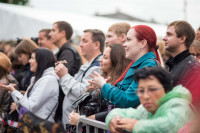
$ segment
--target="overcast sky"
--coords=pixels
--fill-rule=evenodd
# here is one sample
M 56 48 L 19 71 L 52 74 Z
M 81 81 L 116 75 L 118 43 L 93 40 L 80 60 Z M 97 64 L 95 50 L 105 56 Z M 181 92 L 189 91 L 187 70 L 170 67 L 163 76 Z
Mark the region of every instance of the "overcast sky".
M 184 0 L 28 0 L 30 1 L 29 5 L 35 8 L 40 8 L 47 10 L 53 10 L 71 12 L 82 14 L 93 15 L 96 13 L 103 14 L 109 13 L 113 13 L 117 10 L 121 10 L 120 11 L 131 15 L 137 17 L 148 20 L 153 19 L 161 23 L 168 23 L 175 20 L 181 20 L 185 19 L 183 9 L 184 11 Z M 195 29 L 196 30 L 200 24 L 200 0 L 186 0 L 187 2 L 187 21 L 192 24 L 192 25 Z

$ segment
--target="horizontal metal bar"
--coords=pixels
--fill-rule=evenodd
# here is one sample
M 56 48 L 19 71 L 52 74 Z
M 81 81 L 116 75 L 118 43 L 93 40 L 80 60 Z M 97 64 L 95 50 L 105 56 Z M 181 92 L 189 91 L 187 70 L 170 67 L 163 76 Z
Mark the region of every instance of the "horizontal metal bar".
M 82 132 L 82 127 L 83 125 L 87 125 L 92 126 L 92 127 L 104 130 L 109 130 L 106 125 L 105 123 L 98 121 L 87 118 L 81 118 L 83 117 L 79 118 L 79 120 L 77 126 L 76 132 L 78 133 Z M 86 127 L 89 128 L 88 126 Z

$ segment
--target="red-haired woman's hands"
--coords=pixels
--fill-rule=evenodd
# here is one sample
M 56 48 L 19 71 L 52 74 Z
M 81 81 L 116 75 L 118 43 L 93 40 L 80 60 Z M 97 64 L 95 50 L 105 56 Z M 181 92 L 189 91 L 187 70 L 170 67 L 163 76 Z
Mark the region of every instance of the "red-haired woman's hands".
M 92 84 L 96 87 L 101 89 L 103 86 L 107 81 L 107 80 L 103 78 L 100 74 L 95 71 L 94 72 L 95 76 L 91 74 L 89 75 L 94 79 L 91 81 L 87 81 Z

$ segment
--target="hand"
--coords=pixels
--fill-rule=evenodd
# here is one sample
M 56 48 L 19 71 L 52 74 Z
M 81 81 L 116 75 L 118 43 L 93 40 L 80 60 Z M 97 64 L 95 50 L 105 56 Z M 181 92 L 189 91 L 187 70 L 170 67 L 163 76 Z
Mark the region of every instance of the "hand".
M 122 129 L 117 126 L 119 126 L 119 122 L 121 119 L 121 117 L 119 116 L 115 116 L 115 118 L 114 116 L 110 122 L 109 126 L 109 130 L 113 133 L 121 133 L 123 130 Z
M 81 116 L 77 113 L 75 113 L 74 111 L 70 113 L 69 118 L 69 123 L 72 125 L 76 125 L 80 117 Z
M 25 93 L 25 91 L 20 91 L 20 92 L 23 96 Z
M 131 133 L 133 129 L 138 120 L 129 118 L 122 118 L 119 122 L 118 124 L 120 125 L 118 127 L 122 129 L 126 129 L 131 131 Z
M 61 64 L 66 63 L 68 62 L 65 60 L 61 61 L 57 61 L 55 65 L 58 66 L 56 65 L 63 63 Z
M 104 80 L 107 82 L 111 79 L 110 75 L 107 79 Z
M 105 84 L 107 80 L 104 79 L 100 74 L 95 71 L 94 72 L 95 76 L 91 74 L 89 75 L 94 79 L 91 81 L 87 81 L 92 84 L 96 87 L 98 88 L 102 88 L 104 84 Z
M 18 107 L 16 103 L 12 102 L 10 109 L 9 115 L 10 114 L 12 114 L 17 108 Z
M 58 63 L 55 68 L 55 71 L 59 78 L 61 78 L 66 75 L 68 74 L 68 68 L 65 67 L 62 63 Z
M 16 85 L 14 84 L 4 85 L 4 83 L 0 85 L 0 86 L 2 89 L 3 90 L 9 91 L 12 92 L 17 89 L 15 89 Z
M 85 92 L 85 93 L 90 90 L 96 90 L 99 89 L 92 84 L 90 84 Z

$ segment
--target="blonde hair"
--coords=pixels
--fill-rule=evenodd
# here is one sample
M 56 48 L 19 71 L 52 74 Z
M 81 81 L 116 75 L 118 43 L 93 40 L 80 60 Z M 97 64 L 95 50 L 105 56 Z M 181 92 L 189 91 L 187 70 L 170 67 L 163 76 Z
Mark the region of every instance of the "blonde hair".
M 118 36 L 119 36 L 124 33 L 124 34 L 128 34 L 127 33 L 131 27 L 131 25 L 127 23 L 116 23 L 112 25 L 111 25 L 108 30 L 108 31 L 112 31 L 113 32 Z

